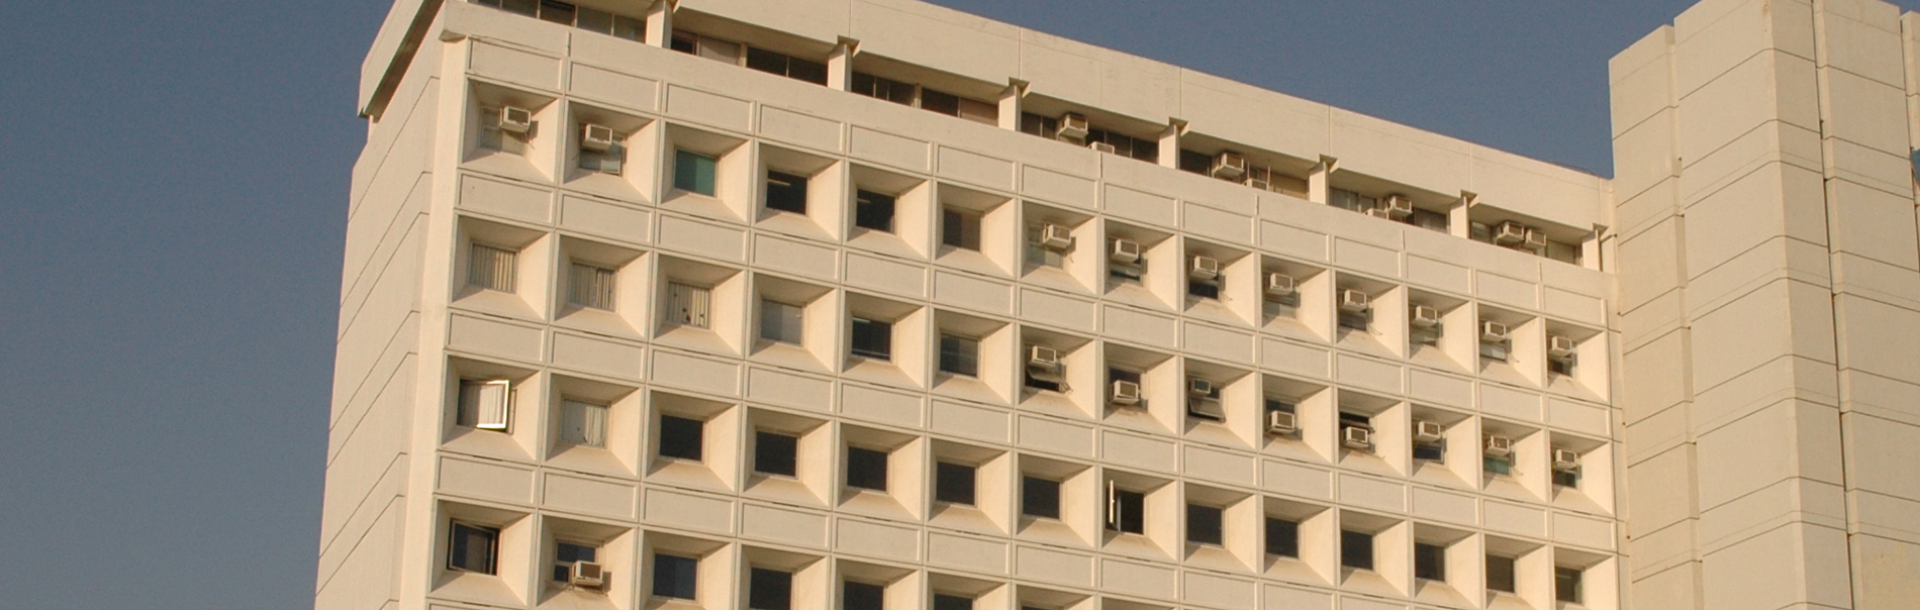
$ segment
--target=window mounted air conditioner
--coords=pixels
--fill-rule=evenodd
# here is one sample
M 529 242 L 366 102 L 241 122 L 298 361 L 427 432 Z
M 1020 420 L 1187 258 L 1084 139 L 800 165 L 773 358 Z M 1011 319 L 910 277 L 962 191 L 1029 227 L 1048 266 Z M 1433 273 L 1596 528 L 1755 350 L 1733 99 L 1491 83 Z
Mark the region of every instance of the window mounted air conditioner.
M 1575 356 L 1577 347 L 1575 343 L 1571 338 L 1562 336 L 1549 336 L 1548 341 L 1548 353 L 1550 358 L 1557 360 L 1570 360 Z
M 605 584 L 605 571 L 603 566 L 595 562 L 577 561 L 571 564 L 568 574 L 568 582 L 572 585 L 580 587 L 598 588 Z
M 1110 154 L 1117 154 L 1117 148 L 1111 144 L 1104 142 L 1093 142 L 1088 144 L 1088 147 L 1093 150 L 1098 152 Z
M 1189 395 L 1196 397 L 1211 397 L 1218 390 L 1213 382 L 1204 379 L 1190 378 L 1188 389 Z
M 1211 173 L 1213 177 L 1231 180 L 1241 178 L 1246 173 L 1246 164 L 1244 156 L 1240 153 L 1231 151 L 1225 151 L 1216 156 L 1212 163 Z
M 1493 321 L 1482 321 L 1480 342 L 1493 344 L 1504 343 L 1508 341 L 1509 337 L 1509 328 L 1504 324 Z
M 609 127 L 593 124 L 585 124 L 583 128 L 583 138 L 581 144 L 583 149 L 599 152 L 604 152 L 610 149 L 614 143 L 615 135 L 613 130 Z
M 1538 229 L 1528 228 L 1524 236 L 1522 244 L 1526 249 L 1535 250 L 1540 250 L 1546 248 L 1548 243 L 1546 235 Z
M 1501 458 L 1507 458 L 1512 456 L 1512 439 L 1503 436 L 1489 435 L 1484 438 L 1483 449 L 1485 455 L 1490 457 Z
M 1554 470 L 1561 472 L 1574 472 L 1578 470 L 1579 466 L 1579 454 L 1572 450 L 1560 449 L 1554 449 L 1552 453 L 1553 459 L 1552 466 Z
M 1363 312 L 1369 309 L 1368 295 L 1357 290 L 1349 289 L 1341 289 L 1339 297 L 1339 310 L 1349 312 Z
M 1210 281 L 1218 277 L 1219 273 L 1219 262 L 1215 259 L 1204 256 L 1193 256 L 1190 271 L 1190 277 L 1195 280 Z
M 1267 429 L 1270 434 L 1285 435 L 1294 433 L 1297 429 L 1297 423 L 1296 414 L 1277 410 L 1267 412 Z
M 1141 255 L 1141 247 L 1139 243 L 1124 239 L 1115 239 L 1112 243 L 1109 256 L 1113 262 L 1124 264 L 1132 264 L 1138 261 Z
M 1365 210 L 1366 215 L 1383 219 L 1394 220 L 1395 218 L 1386 208 L 1380 207 L 1374 207 Z
M 1526 241 L 1528 229 L 1520 223 L 1511 221 L 1505 221 L 1494 226 L 1492 237 L 1495 244 L 1509 246 L 1518 245 Z
M 1410 324 L 1417 328 L 1435 328 L 1441 323 L 1441 313 L 1437 308 L 1421 305 L 1417 305 L 1412 308 L 1410 316 Z
M 1436 443 L 1443 440 L 1445 428 L 1439 422 L 1425 421 L 1414 421 L 1415 425 L 1413 437 L 1416 442 L 1425 443 Z
M 1354 426 L 1342 427 L 1342 445 L 1352 449 L 1361 450 L 1370 450 L 1372 445 L 1372 431 L 1362 427 Z
M 1261 190 L 1269 191 L 1273 190 L 1271 186 L 1271 182 L 1267 180 L 1253 179 L 1247 182 L 1248 186 Z
M 1040 245 L 1046 248 L 1058 251 L 1067 249 L 1072 243 L 1071 229 L 1065 226 L 1048 223 L 1041 227 L 1039 241 Z
M 1112 396 L 1110 402 L 1115 405 L 1126 406 L 1133 406 L 1139 404 L 1142 398 L 1141 393 L 1142 389 L 1140 384 L 1131 381 L 1117 380 L 1112 383 Z
M 1296 281 L 1292 277 L 1279 273 L 1269 273 L 1267 277 L 1266 293 L 1277 296 L 1285 296 L 1294 294 L 1297 289 Z
M 1086 116 L 1076 113 L 1066 113 L 1059 118 L 1057 132 L 1059 136 L 1074 139 L 1084 139 L 1089 133 L 1089 124 Z
M 1029 356 L 1027 364 L 1030 368 L 1041 369 L 1050 371 L 1059 367 L 1059 355 L 1057 350 L 1046 346 L 1034 345 L 1029 348 Z
M 511 106 L 503 106 L 499 113 L 498 128 L 503 131 L 519 134 L 526 134 L 532 128 L 533 120 L 530 110 Z
M 1400 219 L 1411 216 L 1414 209 L 1411 199 L 1405 195 L 1391 194 L 1381 200 L 1378 209 L 1385 210 L 1389 218 Z
M 1224 422 L 1226 418 L 1224 412 L 1218 402 L 1211 400 L 1197 399 L 1189 402 L 1188 411 L 1189 416 L 1217 422 Z

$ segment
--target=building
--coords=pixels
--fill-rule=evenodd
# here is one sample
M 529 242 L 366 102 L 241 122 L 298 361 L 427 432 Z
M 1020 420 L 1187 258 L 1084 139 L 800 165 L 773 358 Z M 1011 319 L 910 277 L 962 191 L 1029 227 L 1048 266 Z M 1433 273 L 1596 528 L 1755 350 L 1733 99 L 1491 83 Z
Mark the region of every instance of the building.
M 1188 70 L 908 0 L 397 1 L 368 54 L 358 101 L 370 129 L 352 184 L 316 602 L 321 610 L 535 608 L 713 610 L 1629 609 L 1913 608 L 1920 603 L 1920 481 L 1906 465 L 1920 459 L 1920 250 L 1908 153 L 1920 139 L 1917 18 L 1875 1 L 1707 0 L 1613 59 L 1616 177 L 1610 180 Z

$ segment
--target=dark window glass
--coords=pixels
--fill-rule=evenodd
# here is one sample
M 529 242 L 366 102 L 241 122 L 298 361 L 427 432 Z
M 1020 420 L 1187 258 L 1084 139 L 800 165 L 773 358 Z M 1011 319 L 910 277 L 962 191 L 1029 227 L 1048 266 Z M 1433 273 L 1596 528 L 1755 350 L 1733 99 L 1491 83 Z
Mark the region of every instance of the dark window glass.
M 1198 174 L 1206 175 L 1211 173 L 1212 157 L 1195 151 L 1182 149 L 1179 153 L 1178 165 L 1180 170 Z
M 713 197 L 716 189 L 717 160 L 713 157 L 685 150 L 676 150 L 674 188 Z
M 540 0 L 539 19 L 571 26 L 575 21 L 576 7 L 569 3 L 552 0 Z
M 644 41 L 645 21 L 623 16 L 614 16 L 613 21 L 612 34 L 620 38 L 635 41 Z
M 1220 277 L 1213 280 L 1199 280 L 1189 279 L 1188 284 L 1188 294 L 1192 296 L 1216 300 L 1220 298 L 1221 285 Z
M 1413 445 L 1413 457 L 1419 460 L 1444 461 L 1444 446 L 1439 443 L 1417 443 Z
M 752 69 L 784 76 L 788 76 L 788 63 L 789 59 L 787 55 L 763 49 L 748 47 L 746 66 Z
M 672 50 L 689 54 L 697 54 L 698 36 L 690 33 L 682 32 L 674 32 L 670 41 L 670 47 Z
M 888 456 L 886 452 L 854 447 L 848 447 L 846 455 L 846 485 L 855 488 L 883 491 L 887 489 Z
M 1577 488 L 1579 485 L 1580 474 L 1578 470 L 1568 471 L 1556 470 L 1552 471 L 1552 478 L 1553 484 L 1562 487 Z
M 1373 536 L 1367 533 L 1343 530 L 1341 534 L 1341 561 L 1343 566 L 1351 568 L 1373 570 Z
M 896 197 L 865 190 L 858 190 L 856 196 L 855 224 L 859 227 L 879 231 L 892 232 L 894 228 L 894 218 Z
M 1517 592 L 1515 582 L 1515 560 L 1512 558 L 1492 555 L 1488 555 L 1486 561 L 1486 574 L 1487 580 L 1486 587 L 1491 590 L 1512 593 Z
M 1047 138 L 1053 138 L 1057 136 L 1058 123 L 1056 118 L 1047 117 L 1031 113 L 1022 113 L 1020 124 L 1020 132 Z
M 1446 550 L 1444 546 L 1420 543 L 1416 543 L 1414 548 L 1415 572 L 1416 578 L 1438 581 L 1444 581 L 1446 577 L 1445 562 Z
M 577 9 L 575 26 L 582 29 L 604 34 L 612 34 L 614 30 L 614 15 L 606 12 L 582 7 Z
M 1064 391 L 1063 382 L 1058 371 L 1050 371 L 1027 366 L 1024 370 L 1024 385 L 1033 389 L 1056 392 Z
M 824 63 L 815 62 L 799 58 L 789 58 L 789 69 L 788 76 L 795 79 L 823 86 L 827 84 L 828 68 Z
M 921 107 L 926 110 L 952 116 L 958 116 L 960 109 L 960 97 L 951 94 L 923 88 L 921 92 Z
M 754 567 L 750 573 L 749 610 L 790 610 L 792 593 L 792 573 L 784 571 Z
M 1511 475 L 1511 459 L 1487 456 L 1483 458 L 1483 470 L 1491 474 Z
M 566 582 L 570 580 L 572 564 L 576 562 L 595 562 L 597 555 L 597 547 L 564 541 L 556 541 L 555 563 L 552 578 L 555 582 Z
M 976 470 L 974 466 L 947 462 L 940 462 L 936 464 L 935 500 L 954 504 L 975 505 L 976 477 Z
M 1338 314 L 1337 319 L 1338 325 L 1342 328 L 1363 331 L 1367 331 L 1371 318 L 1371 310 L 1355 312 L 1342 311 Z
M 768 170 L 766 182 L 766 207 L 775 210 L 802 214 L 806 213 L 808 177 Z
M 1268 516 L 1265 521 L 1266 532 L 1265 537 L 1266 553 L 1286 557 L 1299 557 L 1298 522 Z
M 1187 504 L 1187 540 L 1192 543 L 1218 545 L 1223 544 L 1223 533 L 1222 529 L 1223 509 L 1217 507 L 1195 504 Z
M 1555 572 L 1555 597 L 1557 601 L 1572 603 L 1583 603 L 1583 594 L 1582 571 L 1576 568 L 1556 567 Z
M 532 17 L 537 15 L 539 3 L 535 0 L 503 0 L 500 7 L 510 12 L 527 16 Z
M 843 585 L 842 598 L 842 610 L 884 610 L 884 598 L 885 590 L 882 585 L 849 581 L 845 581 Z
M 703 441 L 704 421 L 679 417 L 669 415 L 661 415 L 659 431 L 659 456 L 697 461 L 703 459 Z
M 1022 476 L 1021 512 L 1026 516 L 1055 519 L 1060 519 L 1060 482 L 1032 476 Z
M 940 339 L 939 369 L 943 372 L 970 377 L 978 377 L 978 341 L 949 334 L 941 334 Z
M 1115 489 L 1112 494 L 1108 527 L 1121 532 L 1139 534 L 1144 533 L 1144 493 Z
M 851 92 L 905 105 L 912 105 L 915 87 L 911 84 L 900 82 L 860 72 L 855 72 L 852 77 Z
M 660 553 L 656 553 L 654 557 L 653 582 L 652 595 L 658 597 L 691 600 L 696 600 L 698 560 L 694 558 Z
M 1340 412 L 1339 417 L 1340 423 L 1344 426 L 1356 426 L 1371 429 L 1371 421 L 1368 416 L 1361 414 L 1346 412 Z
M 961 596 L 935 593 L 933 603 L 933 610 L 972 610 L 974 601 L 973 598 Z
M 851 338 L 851 353 L 856 356 L 879 360 L 890 360 L 891 348 L 891 323 L 856 317 L 852 319 Z
M 976 251 L 980 251 L 980 218 L 976 215 L 952 209 L 942 209 L 942 244 L 957 248 Z
M 1140 384 L 1142 377 L 1141 373 L 1117 368 L 1110 368 L 1108 372 L 1108 377 L 1110 382 L 1117 381 L 1127 381 Z
M 1569 359 L 1556 359 L 1548 359 L 1549 372 L 1555 374 L 1565 376 L 1570 376 L 1574 375 L 1575 360 Z
M 494 575 L 499 529 L 469 525 L 455 522 L 451 524 L 447 568 Z
M 757 431 L 755 436 L 754 469 L 758 473 L 789 476 L 796 476 L 797 445 L 798 437 L 769 431 Z

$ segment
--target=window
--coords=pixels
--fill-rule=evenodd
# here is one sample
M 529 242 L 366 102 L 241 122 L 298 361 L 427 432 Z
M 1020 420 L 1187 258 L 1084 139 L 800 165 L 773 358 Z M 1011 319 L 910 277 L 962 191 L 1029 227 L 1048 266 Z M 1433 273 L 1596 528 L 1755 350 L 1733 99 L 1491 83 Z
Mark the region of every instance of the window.
M 510 249 L 474 243 L 471 247 L 469 262 L 468 285 L 478 288 L 506 292 L 514 292 L 517 252 Z
M 1204 384 L 1208 391 L 1204 394 L 1199 394 L 1191 390 L 1188 395 L 1188 416 L 1217 422 L 1224 422 L 1225 414 L 1220 404 L 1220 387 L 1216 384 L 1196 378 L 1189 378 L 1188 382 L 1190 388 Z
M 947 462 L 938 462 L 936 468 L 935 497 L 936 501 L 970 506 L 975 504 L 976 482 L 976 468 L 970 465 Z
M 600 172 L 612 175 L 619 175 L 623 172 L 624 156 L 624 137 L 615 134 L 612 142 L 603 150 L 596 150 L 583 146 L 579 148 L 577 165 L 580 169 Z M 581 125 L 582 130 L 585 131 L 586 125 Z
M 504 432 L 509 431 L 511 417 L 511 383 L 505 380 L 461 380 L 457 402 L 456 425 Z
M 658 452 L 661 457 L 699 461 L 703 459 L 703 443 L 704 421 L 662 414 L 660 418 L 658 433 Z
M 1355 192 L 1337 188 L 1331 188 L 1329 194 L 1330 198 L 1329 205 L 1343 209 L 1363 213 L 1378 206 L 1378 199 L 1374 197 L 1361 195 Z
M 609 407 L 606 405 L 570 399 L 562 399 L 562 414 L 560 434 L 560 443 L 597 448 L 605 448 Z
M 1115 402 L 1124 406 L 1144 407 L 1146 402 L 1146 390 L 1142 381 L 1143 376 L 1140 372 L 1117 368 L 1108 368 L 1108 390 L 1110 394 L 1110 399 L 1113 399 L 1114 388 L 1122 381 L 1134 384 L 1139 390 L 1135 401 L 1131 405 Z
M 1187 504 L 1187 540 L 1193 544 L 1223 545 L 1223 508 L 1197 504 Z
M 1555 599 L 1558 601 L 1578 604 L 1583 602 L 1583 573 L 1580 569 L 1565 567 L 1555 567 Z
M 716 157 L 677 148 L 675 152 L 674 181 L 673 186 L 677 189 L 710 197 L 716 195 L 717 161 Z
M 669 323 L 698 328 L 710 328 L 711 289 L 675 282 L 668 282 L 668 299 L 666 315 Z
M 663 598 L 691 600 L 696 600 L 698 563 L 696 558 L 660 553 L 655 553 L 654 560 L 652 596 Z
M 905 105 L 913 105 L 916 95 L 916 85 L 897 81 L 857 71 L 853 73 L 850 89 L 854 93 Z
M 1575 360 L 1571 358 L 1549 358 L 1548 363 L 1549 373 L 1565 376 L 1573 376 L 1575 373 Z
M 1058 360 L 1056 353 L 1056 361 L 1050 364 L 1028 361 L 1023 369 L 1023 385 L 1032 389 L 1055 392 L 1065 392 L 1064 384 L 1065 376 L 1064 369 L 1065 363 Z M 1027 349 L 1027 354 L 1031 354 L 1035 350 L 1044 346 L 1028 344 Z
M 766 180 L 765 206 L 769 209 L 800 214 L 806 214 L 808 177 L 776 171 L 768 170 Z
M 615 270 L 575 261 L 570 264 L 568 282 L 568 303 L 578 307 L 597 309 L 610 311 L 614 309 L 614 294 Z
M 1189 278 L 1187 284 L 1187 295 L 1200 298 L 1218 300 L 1224 284 L 1224 275 L 1216 275 L 1213 279 L 1205 280 Z
M 935 593 L 933 597 L 933 610 L 972 610 L 974 602 L 973 598 L 969 597 L 939 593 Z
M 1024 133 L 1050 139 L 1056 138 L 1058 131 L 1058 119 L 1030 113 L 1022 113 L 1019 130 Z
M 887 452 L 848 446 L 846 454 L 846 485 L 853 488 L 880 491 L 887 491 L 888 457 Z
M 1110 483 L 1109 492 L 1107 525 L 1108 529 L 1123 533 L 1144 534 L 1144 507 L 1145 497 L 1144 493 L 1119 489 Z
M 1103 143 L 1113 146 L 1116 155 L 1149 162 L 1157 162 L 1158 156 L 1158 142 L 1154 140 L 1136 138 L 1122 134 L 1096 129 L 1092 129 L 1085 140 L 1088 144 Z
M 1438 462 L 1444 461 L 1444 442 L 1415 442 L 1412 447 L 1414 460 L 1426 460 Z
M 481 148 L 516 155 L 522 155 L 526 153 L 528 135 L 538 129 L 538 121 L 532 123 L 527 133 L 517 133 L 500 128 L 501 107 L 482 108 L 480 115 L 481 129 L 477 145 Z
M 1342 530 L 1341 535 L 1341 562 L 1343 566 L 1358 569 L 1372 570 L 1374 565 L 1373 558 L 1373 535 L 1368 533 L 1346 530 Z
M 1416 542 L 1414 549 L 1415 571 L 1416 578 L 1437 581 L 1442 581 L 1446 580 L 1445 571 L 1446 548 L 1443 546 Z
M 1406 222 L 1418 227 L 1442 233 L 1449 232 L 1450 219 L 1446 213 L 1419 208 L 1416 208 Z
M 1039 518 L 1060 519 L 1060 482 L 1033 476 L 1022 476 L 1021 511 L 1023 515 Z
M 850 581 L 844 581 L 842 591 L 841 610 L 884 610 L 885 589 L 883 585 Z
M 1049 223 L 1031 223 L 1026 228 L 1025 237 L 1026 255 L 1025 259 L 1028 264 L 1057 268 L 1063 268 L 1065 264 L 1065 248 L 1058 248 L 1050 247 L 1043 243 L 1043 234 Z
M 856 190 L 855 223 L 857 227 L 891 233 L 894 229 L 894 220 L 896 197 L 867 190 Z
M 1567 470 L 1562 470 L 1555 468 L 1552 472 L 1552 483 L 1557 486 L 1571 488 L 1578 488 L 1580 479 L 1580 473 L 1578 468 Z
M 827 66 L 822 63 L 807 60 L 772 51 L 748 47 L 746 66 L 753 69 L 820 85 L 827 85 Z
M 1108 260 L 1108 274 L 1110 278 L 1132 283 L 1139 283 L 1143 276 L 1147 262 L 1145 257 L 1138 257 L 1130 262 L 1122 262 L 1109 255 Z M 1116 238 L 1109 242 L 1109 253 L 1113 252 L 1117 245 L 1124 238 Z M 1133 247 L 1143 249 L 1145 247 L 1136 243 Z
M 973 251 L 981 250 L 980 234 L 981 228 L 980 215 L 945 207 L 942 211 L 942 245 Z
M 576 15 L 576 7 L 572 4 L 555 0 L 540 0 L 538 19 L 571 26 Z
M 1486 559 L 1486 573 L 1487 581 L 1486 586 L 1489 590 L 1510 593 L 1517 592 L 1515 581 L 1515 558 L 1492 555 L 1488 555 Z
M 1509 348 L 1507 342 L 1493 342 L 1481 341 L 1479 344 L 1479 355 L 1484 358 L 1495 361 L 1504 362 L 1508 361 Z
M 950 116 L 960 116 L 961 98 L 955 95 L 930 89 L 923 88 L 921 94 L 921 107 L 926 110 Z
M 754 461 L 753 465 L 755 472 L 768 475 L 797 476 L 797 451 L 798 437 L 790 435 L 762 430 L 755 433 Z
M 1362 331 L 1367 331 L 1372 317 L 1372 309 L 1360 311 L 1340 311 L 1337 317 L 1337 322 L 1340 328 Z
M 945 373 L 969 377 L 978 377 L 978 340 L 942 333 L 940 337 L 939 370 Z
M 743 52 L 741 44 L 683 31 L 674 31 L 669 45 L 672 50 L 695 55 L 733 65 L 741 65 Z
M 1265 522 L 1265 553 L 1273 555 L 1297 558 L 1299 554 L 1299 523 L 1291 520 L 1273 517 L 1266 517 Z
M 795 345 L 802 344 L 804 307 L 762 299 L 760 315 L 760 338 L 770 341 Z
M 596 562 L 597 550 L 596 546 L 565 541 L 556 541 L 556 547 L 552 577 L 553 581 L 565 583 L 570 581 L 572 565 L 577 562 Z
M 1500 475 L 1510 475 L 1512 462 L 1510 457 L 1505 457 L 1485 456 L 1483 459 L 1483 470 L 1488 473 Z
M 750 571 L 749 579 L 748 610 L 791 610 L 793 573 L 767 568 L 753 567 Z
M 495 574 L 499 529 L 453 522 L 450 528 L 447 567 L 451 569 L 486 574 Z
M 851 327 L 851 352 L 854 356 L 876 360 L 887 361 L 891 359 L 891 323 L 860 317 L 853 317 Z
M 1185 149 L 1180 149 L 1178 159 L 1178 169 L 1192 173 L 1204 175 L 1211 175 L 1213 160 L 1212 156 L 1196 151 Z

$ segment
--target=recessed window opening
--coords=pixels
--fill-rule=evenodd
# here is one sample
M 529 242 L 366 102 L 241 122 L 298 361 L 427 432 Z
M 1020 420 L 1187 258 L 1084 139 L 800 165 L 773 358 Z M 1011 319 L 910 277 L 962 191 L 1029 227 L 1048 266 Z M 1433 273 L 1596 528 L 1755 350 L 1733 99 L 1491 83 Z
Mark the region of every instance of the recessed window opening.
M 1088 145 L 1105 144 L 1113 147 L 1112 154 L 1152 163 L 1157 162 L 1159 155 L 1159 143 L 1155 140 L 1144 139 L 1104 130 L 1089 130 L 1085 140 Z
M 868 190 L 856 190 L 855 226 L 862 228 L 890 233 L 894 231 L 894 224 L 896 197 Z
M 486 574 L 495 574 L 498 545 L 499 529 L 491 527 L 473 525 L 456 521 L 450 524 L 447 565 L 449 569 Z
M 755 473 L 791 477 L 797 474 L 798 437 L 778 432 L 757 429 L 755 433 L 754 458 L 753 466 Z
M 1022 477 L 1021 500 L 1021 510 L 1023 515 L 1039 518 L 1060 519 L 1060 500 L 1061 482 L 1050 479 L 1028 475 Z
M 841 610 L 884 610 L 885 594 L 885 589 L 884 585 L 852 581 L 843 581 L 842 591 Z
M 1413 455 L 1414 459 L 1438 462 L 1444 461 L 1444 441 L 1428 442 L 1420 442 L 1418 441 L 1413 444 Z
M 1581 477 L 1579 467 L 1570 469 L 1559 469 L 1557 468 L 1552 471 L 1552 481 L 1553 485 L 1561 487 L 1578 489 Z
M 1512 462 L 1510 457 L 1494 456 L 1489 455 L 1484 457 L 1483 462 L 1483 468 L 1486 472 L 1499 475 L 1511 475 Z
M 562 400 L 562 413 L 560 435 L 560 442 L 564 444 L 597 448 L 605 448 L 609 409 L 608 405 L 568 398 Z
M 538 122 L 529 120 L 525 125 L 511 124 L 503 127 L 501 119 L 502 113 L 507 111 L 504 107 L 482 107 L 479 118 L 481 129 L 477 145 L 481 148 L 516 155 L 524 155 L 527 151 L 528 141 L 538 128 Z M 523 113 L 526 109 L 514 109 Z
M 564 583 L 571 582 L 572 571 L 575 563 L 580 562 L 592 563 L 597 562 L 597 546 L 561 540 L 556 542 L 554 563 L 551 577 L 553 581 Z
M 674 180 L 673 185 L 675 189 L 711 197 L 715 195 L 716 189 L 718 161 L 716 157 L 684 149 L 676 149 L 675 154 Z
M 696 600 L 697 590 L 698 562 L 697 558 L 655 552 L 654 560 L 652 596 L 661 598 L 689 600 Z
M 1488 554 L 1486 558 L 1486 586 L 1489 590 L 1508 593 L 1516 593 L 1516 562 L 1514 558 Z
M 1108 513 L 1105 526 L 1110 530 L 1122 533 L 1144 534 L 1144 519 L 1145 493 L 1120 488 L 1110 482 L 1108 493 Z
M 952 208 L 943 208 L 941 225 L 943 245 L 965 250 L 981 251 L 981 218 L 979 214 Z
M 1363 332 L 1368 330 L 1372 315 L 1372 309 L 1357 311 L 1351 311 L 1343 310 L 1338 313 L 1337 320 L 1339 327 Z
M 944 373 L 967 377 L 978 377 L 978 358 L 979 344 L 978 340 L 951 334 L 943 333 L 940 335 L 939 354 L 939 370 Z
M 1439 545 L 1420 543 L 1416 543 L 1414 548 L 1415 574 L 1416 578 L 1434 581 L 1446 581 L 1446 547 Z
M 468 285 L 478 288 L 510 293 L 514 291 L 517 254 L 516 249 L 476 243 L 471 244 L 469 262 Z
M 954 504 L 972 506 L 975 502 L 977 468 L 971 465 L 951 462 L 939 462 L 936 464 L 935 497 L 936 501 Z
M 1049 117 L 1031 113 L 1022 113 L 1019 129 L 1020 132 L 1049 139 L 1056 139 L 1058 135 L 1058 119 L 1054 117 Z
M 1294 558 L 1299 558 L 1299 523 L 1292 520 L 1268 516 L 1265 520 L 1265 553 L 1272 555 Z
M 1046 346 L 1028 345 L 1028 359 L 1024 368 L 1023 385 L 1029 388 L 1051 392 L 1065 392 L 1065 363 L 1060 360 L 1058 352 Z M 1043 354 L 1051 354 L 1051 358 L 1046 358 Z
M 624 145 L 625 137 L 616 134 L 609 128 L 597 125 L 582 124 L 582 143 L 579 149 L 577 166 L 582 170 L 596 171 L 612 175 L 619 175 L 623 172 L 625 150 Z
M 850 91 L 857 94 L 909 106 L 915 105 L 917 85 L 893 80 L 863 72 L 855 71 L 852 76 Z
M 793 345 L 801 345 L 804 334 L 804 307 L 771 300 L 761 300 L 760 337 L 768 341 Z
M 933 600 L 933 610 L 972 610 L 974 603 L 974 598 L 959 595 L 935 593 Z
M 743 45 L 733 42 L 685 31 L 673 31 L 670 41 L 670 49 L 733 65 L 743 65 Z
M 772 170 L 767 170 L 765 204 L 768 209 L 805 215 L 807 207 L 807 199 L 808 177 Z
M 882 361 L 891 361 L 891 341 L 892 323 L 856 316 L 851 319 L 851 343 L 850 350 L 853 356 Z
M 828 83 L 828 69 L 825 64 L 764 49 L 747 47 L 746 66 L 752 69 L 824 86 Z
M 510 432 L 513 398 L 512 385 L 508 380 L 460 380 L 456 409 L 456 425 L 466 427 L 503 432 Z
M 1583 603 L 1583 571 L 1577 568 L 1561 567 L 1555 567 L 1555 601 L 1577 604 Z
M 697 328 L 709 328 L 712 298 L 710 288 L 670 281 L 667 286 L 668 300 L 665 316 L 668 323 Z
M 853 488 L 885 492 L 887 490 L 888 454 L 882 451 L 850 446 L 846 451 L 846 486 Z
M 1069 245 L 1057 246 L 1049 243 L 1049 231 L 1064 230 L 1063 226 L 1042 222 L 1028 223 L 1025 234 L 1026 261 L 1033 265 L 1057 268 L 1064 268 L 1066 252 L 1071 242 L 1065 242 Z
M 1344 567 L 1367 570 L 1374 570 L 1374 557 L 1373 534 L 1350 530 L 1341 530 L 1341 562 Z
M 704 421 L 664 414 L 660 416 L 658 434 L 658 453 L 661 457 L 694 461 L 702 461 L 703 454 Z
M 749 577 L 748 610 L 792 610 L 792 572 L 758 567 L 751 567 Z
M 1196 544 L 1219 546 L 1223 544 L 1223 524 L 1224 512 L 1222 508 L 1203 504 L 1191 504 L 1187 504 L 1187 541 Z

